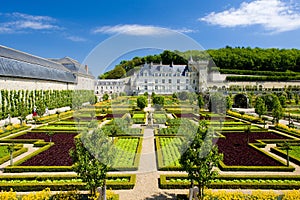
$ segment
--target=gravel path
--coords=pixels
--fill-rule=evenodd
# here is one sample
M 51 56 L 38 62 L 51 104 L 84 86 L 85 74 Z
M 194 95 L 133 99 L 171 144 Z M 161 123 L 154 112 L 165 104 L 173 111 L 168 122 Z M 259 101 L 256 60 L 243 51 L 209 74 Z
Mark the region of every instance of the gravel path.
M 139 168 L 137 172 L 136 181 L 135 187 L 131 190 L 116 190 L 115 193 L 119 194 L 121 200 L 143 200 L 147 199 L 148 200 L 152 199 L 159 200 L 176 199 L 176 194 L 180 194 L 187 193 L 187 190 L 162 190 L 158 188 L 158 184 L 159 172 L 157 171 L 155 150 L 154 141 L 154 133 L 152 128 L 146 128 L 144 132 L 144 136 L 140 161 Z

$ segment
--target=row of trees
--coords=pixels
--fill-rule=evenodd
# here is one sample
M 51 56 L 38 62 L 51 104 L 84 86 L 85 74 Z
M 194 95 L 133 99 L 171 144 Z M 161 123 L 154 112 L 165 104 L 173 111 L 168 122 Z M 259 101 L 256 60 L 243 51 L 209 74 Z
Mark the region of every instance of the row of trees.
M 248 48 L 240 47 L 233 48 L 231 47 L 227 46 L 224 48 L 213 50 L 207 50 L 208 53 L 212 58 L 218 68 L 225 69 L 254 70 L 257 71 L 279 71 L 283 72 L 288 70 L 293 71 L 299 71 L 300 61 L 300 50 L 294 49 L 282 49 L 272 48 L 266 49 L 258 48 L 254 48 L 246 47 Z
M 173 63 L 176 64 L 187 64 L 189 56 L 193 56 L 194 60 L 204 59 L 210 61 L 208 65 L 212 68 L 216 66 L 221 69 L 232 69 L 241 70 L 283 72 L 288 71 L 300 71 L 300 50 L 294 49 L 280 49 L 274 48 L 264 49 L 260 48 L 240 47 L 233 48 L 229 46 L 224 47 L 226 48 L 214 49 L 203 51 L 192 50 L 184 52 L 176 51 L 172 52 L 167 50 L 157 55 L 150 55 L 143 57 L 137 57 L 127 61 L 123 60 L 112 70 L 98 77 L 104 79 L 109 78 L 116 79 L 122 77 L 136 67 L 141 65 L 146 62 L 169 64 Z M 289 72 L 290 76 L 293 72 Z M 287 77 L 287 74 L 283 75 Z M 130 73 L 126 75 L 131 75 Z
M 0 119 L 6 119 L 10 114 L 10 117 L 14 117 L 25 116 L 31 113 L 34 107 L 38 108 L 37 109 L 37 113 L 40 115 L 44 114 L 46 107 L 49 109 L 52 109 L 60 107 L 69 106 L 73 108 L 77 108 L 84 102 L 88 102 L 95 103 L 96 99 L 92 91 L 82 90 L 78 91 L 68 90 L 31 90 L 33 91 L 25 90 L 1 90 L 1 96 L 0 101 L 1 99 Z

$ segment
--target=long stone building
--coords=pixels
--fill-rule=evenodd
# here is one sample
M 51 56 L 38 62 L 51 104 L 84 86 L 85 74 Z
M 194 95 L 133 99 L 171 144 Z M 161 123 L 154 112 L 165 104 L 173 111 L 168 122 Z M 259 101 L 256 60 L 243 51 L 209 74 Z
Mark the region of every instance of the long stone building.
M 46 59 L 0 45 L 0 89 L 17 90 L 73 90 L 77 89 L 84 90 L 94 90 L 95 86 L 95 78 L 89 71 L 87 66 L 82 66 L 79 62 L 67 57 L 60 59 Z
M 185 91 L 194 92 L 201 92 L 207 90 L 212 81 L 216 82 L 217 81 L 213 74 L 208 74 L 208 66 L 209 62 L 205 60 L 195 61 L 191 58 L 190 58 L 187 65 L 175 65 L 172 63 L 169 65 L 161 64 L 146 63 L 141 66 L 140 70 L 136 71 L 132 76 L 126 78 L 120 79 L 103 79 L 97 80 L 97 84 L 95 89 L 95 93 L 100 99 L 106 92 L 107 94 L 124 92 L 129 95 L 136 94 L 142 94 L 146 92 L 150 94 L 153 92 L 157 94 L 171 94 L 177 92 Z

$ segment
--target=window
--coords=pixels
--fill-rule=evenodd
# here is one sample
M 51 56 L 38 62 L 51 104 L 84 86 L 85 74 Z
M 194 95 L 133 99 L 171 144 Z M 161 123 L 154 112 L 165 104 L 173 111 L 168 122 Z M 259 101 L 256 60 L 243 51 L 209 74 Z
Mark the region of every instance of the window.
M 158 86 L 155 86 L 155 90 L 158 90 Z
M 186 79 L 186 83 L 188 84 L 189 83 L 189 79 Z
M 155 79 L 155 83 L 158 83 L 158 79 Z
M 165 79 L 162 79 L 162 83 L 164 84 L 165 83 Z
M 144 81 L 144 83 L 147 83 L 148 82 L 146 78 Z
M 146 90 L 148 90 L 148 87 L 146 86 L 143 88 Z
M 188 90 L 188 85 L 186 85 L 186 90 Z
M 193 80 L 193 84 L 195 84 L 195 80 Z
M 169 78 L 168 83 L 172 83 L 172 80 L 170 79 Z
M 177 86 L 177 90 L 180 90 L 180 86 Z
M 179 84 L 180 83 L 180 79 L 177 79 L 177 83 Z

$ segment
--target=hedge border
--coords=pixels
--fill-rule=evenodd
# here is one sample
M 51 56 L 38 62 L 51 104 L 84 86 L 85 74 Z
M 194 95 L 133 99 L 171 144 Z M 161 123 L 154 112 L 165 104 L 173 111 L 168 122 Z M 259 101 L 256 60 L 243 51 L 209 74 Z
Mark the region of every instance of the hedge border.
M 209 187 L 207 188 L 216 189 L 279 189 L 283 190 L 288 189 L 300 189 L 300 184 L 282 183 L 211 183 Z M 187 189 L 190 187 L 190 183 L 185 183 L 167 182 L 167 178 L 185 178 L 188 176 L 186 175 L 160 175 L 159 182 L 159 188 L 164 189 Z M 281 176 L 276 177 L 274 176 L 270 176 L 266 175 L 268 176 L 244 176 L 240 179 L 286 179 L 286 176 Z M 218 178 L 226 179 L 226 176 L 218 176 Z M 237 179 L 239 178 L 230 177 L 229 175 L 229 180 L 231 180 L 231 178 Z M 300 177 L 298 175 L 295 179 L 297 179 L 297 181 Z M 294 179 L 294 178 L 291 175 L 289 179 Z
M 86 190 L 85 183 L 81 182 L 69 182 L 67 183 L 10 183 L 12 184 L 4 183 L 0 183 L 0 190 L 3 191 L 8 191 L 12 188 L 15 191 L 23 192 L 24 191 L 38 191 L 42 190 L 46 188 L 50 188 L 51 191 L 70 191 L 75 189 L 80 190 Z M 112 182 L 110 184 L 108 180 L 107 182 L 107 188 L 110 188 L 114 190 L 125 189 L 133 189 L 134 186 L 136 182 L 136 175 L 134 174 L 129 174 L 115 175 L 111 174 L 113 175 L 107 175 L 107 179 L 112 178 L 125 178 L 129 177 L 129 182 Z M 54 180 L 52 176 L 48 176 L 44 175 L 36 177 L 37 176 L 28 176 L 25 175 L 21 176 L 17 176 L 19 177 L 23 177 L 32 180 L 37 180 L 32 178 L 38 178 L 46 180 L 49 179 Z M 68 176 L 64 175 L 59 175 L 61 176 L 54 175 L 56 181 L 57 180 L 67 178 L 67 179 L 78 178 L 77 175 L 72 175 Z M 6 176 L 5 179 L 14 177 L 16 176 L 12 176 L 10 177 Z M 0 179 L 4 180 L 3 179 L 4 176 L 0 176 Z M 17 180 L 17 178 L 14 179 Z
M 14 158 L 28 151 L 28 148 L 21 147 L 20 149 L 14 151 L 12 155 L 13 157 Z M 10 155 L 9 155 L 2 157 L 0 160 L 0 165 L 10 160 Z
M 222 161 L 219 162 L 219 166 L 220 170 L 225 171 L 278 171 L 283 172 L 281 171 L 291 172 L 295 170 L 295 168 L 291 166 L 287 167 L 285 163 L 279 159 L 272 155 L 268 153 L 263 151 L 253 143 L 249 143 L 248 145 L 254 148 L 261 153 L 273 159 L 283 165 L 284 166 L 233 166 L 235 165 L 231 166 L 227 165 Z
M 135 152 L 134 164 L 132 166 L 124 167 L 118 167 L 109 169 L 109 171 L 134 171 L 138 170 L 141 154 L 142 148 L 143 138 L 139 137 L 132 137 L 126 136 L 121 138 L 137 138 L 139 141 L 137 147 L 136 154 Z
M 276 147 L 275 148 L 271 148 L 271 152 L 279 156 L 284 158 L 285 157 L 286 159 L 286 153 L 285 151 L 280 149 L 281 148 Z M 291 155 L 289 155 L 289 157 L 290 161 L 298 165 L 300 165 L 300 159 L 295 157 Z

